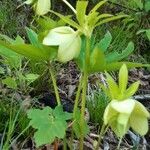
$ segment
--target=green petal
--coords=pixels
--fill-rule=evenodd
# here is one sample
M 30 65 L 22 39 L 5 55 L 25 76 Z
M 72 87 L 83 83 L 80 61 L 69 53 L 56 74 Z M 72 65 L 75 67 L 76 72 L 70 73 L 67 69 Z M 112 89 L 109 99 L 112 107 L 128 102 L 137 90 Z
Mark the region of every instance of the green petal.
M 118 137 L 122 138 L 125 134 L 126 133 L 124 129 L 124 128 L 125 127 L 120 124 L 118 124 L 117 120 L 114 120 L 111 124 L 111 128 L 117 136 Z M 127 125 L 127 131 L 129 127 Z
M 74 58 L 78 57 L 80 52 L 81 44 L 81 40 L 80 36 L 79 36 L 76 34 L 74 34 L 70 39 L 59 46 L 58 55 L 58 60 L 62 62 L 66 62 L 72 60 Z
M 36 9 L 35 7 L 36 11 L 36 14 L 39 15 L 44 15 L 49 12 L 51 5 L 51 4 L 50 0 L 38 0 L 36 4 L 35 5 Z
M 121 101 L 113 100 L 111 103 L 111 107 L 117 111 L 117 112 L 122 113 L 131 114 L 131 113 L 133 110 L 135 105 L 135 101 L 131 99 L 126 99 L 128 100 Z
M 119 88 L 122 95 L 126 89 L 128 81 L 128 70 L 126 65 L 124 64 L 123 64 L 119 72 Z
M 136 101 L 134 102 L 136 102 L 135 105 L 134 111 L 132 113 L 130 119 L 130 124 L 133 130 L 134 130 L 141 135 L 141 136 L 146 134 L 148 131 L 148 119 L 150 116 L 149 112 L 146 110 L 146 109 L 140 102 Z
M 106 126 L 109 122 L 110 125 L 112 121 L 117 119 L 118 113 L 112 108 L 110 104 L 109 103 L 105 110 L 103 118 L 104 119 L 104 123 Z
M 150 114 L 144 106 L 144 104 L 143 106 L 140 102 L 136 101 L 135 102 L 135 107 L 133 113 L 134 113 L 138 115 L 142 115 L 148 118 L 150 118 Z
M 147 117 L 141 115 L 141 116 L 134 114 L 132 116 L 131 114 L 130 121 L 130 125 L 133 130 L 142 136 L 146 134 L 148 131 L 148 121 Z
M 126 133 L 128 131 L 129 127 L 128 122 L 129 124 L 129 119 L 130 115 L 128 114 L 122 113 L 118 115 L 117 124 L 117 129 L 120 136 L 121 137 L 123 137 Z
M 46 37 L 44 38 L 43 43 L 45 45 L 56 46 L 64 43 L 70 40 L 70 38 L 72 38 L 75 33 L 75 32 L 72 28 L 65 26 L 61 27 L 58 27 L 51 30 L 50 31 Z

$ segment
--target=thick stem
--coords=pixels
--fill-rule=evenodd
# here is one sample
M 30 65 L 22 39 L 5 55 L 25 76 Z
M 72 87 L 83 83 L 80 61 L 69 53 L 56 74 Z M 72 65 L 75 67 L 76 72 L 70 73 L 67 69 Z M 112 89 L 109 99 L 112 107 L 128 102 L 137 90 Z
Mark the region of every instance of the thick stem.
M 49 68 L 49 72 L 51 76 L 52 81 L 54 89 L 57 102 L 58 105 L 61 105 L 61 103 L 58 90 L 56 82 L 55 76 L 52 69 L 51 70 L 51 65 Z
M 90 44 L 90 38 L 88 37 L 86 37 L 86 47 L 85 56 L 86 54 L 84 68 L 82 86 L 82 95 L 81 110 L 80 124 L 81 130 L 80 144 L 79 146 L 80 150 L 83 150 L 84 134 L 84 123 L 85 121 L 84 116 L 85 112 L 86 98 L 86 94 L 88 79 L 88 64 L 89 60 Z

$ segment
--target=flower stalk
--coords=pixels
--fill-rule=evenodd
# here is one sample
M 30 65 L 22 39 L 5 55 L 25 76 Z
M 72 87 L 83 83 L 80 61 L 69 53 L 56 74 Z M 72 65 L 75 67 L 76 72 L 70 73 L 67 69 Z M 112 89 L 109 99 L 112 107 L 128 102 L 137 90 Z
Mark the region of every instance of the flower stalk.
M 56 98 L 58 106 L 59 105 L 61 105 L 60 96 L 59 95 L 58 88 L 56 82 L 55 76 L 51 67 L 51 65 L 49 65 L 50 67 L 49 66 L 49 71 L 52 81 L 53 85 Z
M 85 55 L 86 53 L 85 60 L 84 69 L 83 76 L 83 80 L 82 87 L 83 85 L 82 94 L 81 111 L 81 115 L 80 120 L 81 131 L 80 144 L 79 146 L 80 150 L 83 150 L 84 134 L 84 120 L 85 122 L 84 116 L 85 112 L 86 98 L 86 94 L 88 79 L 88 71 L 87 69 L 89 60 L 90 44 L 90 38 L 88 37 L 86 37 L 86 48 L 85 52 L 86 50 Z

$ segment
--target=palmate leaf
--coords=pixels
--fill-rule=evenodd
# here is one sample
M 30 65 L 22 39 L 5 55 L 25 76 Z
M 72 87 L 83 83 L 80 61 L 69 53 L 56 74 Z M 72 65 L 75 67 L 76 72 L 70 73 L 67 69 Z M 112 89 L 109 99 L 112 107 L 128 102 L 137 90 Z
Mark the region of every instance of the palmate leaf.
M 53 111 L 50 107 L 46 107 L 42 110 L 38 109 L 32 109 L 28 111 L 28 118 L 31 119 L 30 122 L 30 126 L 38 130 L 35 133 L 34 137 L 36 144 L 37 147 L 42 146 L 40 145 L 48 144 L 52 143 L 55 139 L 56 138 L 64 138 L 66 131 L 67 127 L 67 123 L 66 120 L 71 119 L 72 115 L 73 114 L 71 114 L 64 112 L 62 106 L 57 106 Z

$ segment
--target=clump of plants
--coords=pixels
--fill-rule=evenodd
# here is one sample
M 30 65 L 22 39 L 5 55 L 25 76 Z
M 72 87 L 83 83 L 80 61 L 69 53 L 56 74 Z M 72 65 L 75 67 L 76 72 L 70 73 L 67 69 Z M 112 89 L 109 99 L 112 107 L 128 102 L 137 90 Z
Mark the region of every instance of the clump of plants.
M 38 1 L 27 0 L 25 4 L 31 4 L 37 15 L 38 15 L 37 22 L 40 21 L 42 27 L 46 29 L 41 32 L 37 33 L 31 29 L 28 29 L 27 32 L 30 43 L 26 43 L 23 41 L 17 40 L 17 42 L 13 42 L 3 36 L 3 40 L 0 40 L 0 45 L 10 51 L 26 57 L 30 59 L 44 64 L 52 81 L 55 93 L 57 103 L 57 107 L 53 109 L 46 107 L 42 109 L 32 108 L 27 112 L 28 117 L 30 120 L 29 126 L 35 129 L 34 139 L 37 147 L 42 146 L 46 144 L 50 144 L 55 141 L 64 139 L 64 146 L 66 139 L 66 132 L 68 128 L 72 128 L 70 144 L 72 148 L 73 144 L 73 140 L 74 135 L 79 141 L 79 149 L 83 150 L 84 137 L 88 134 L 89 130 L 88 124 L 84 118 L 86 103 L 86 96 L 88 80 L 88 77 L 92 74 L 103 72 L 115 71 L 120 69 L 119 76 L 119 85 L 117 85 L 111 76 L 107 73 L 106 73 L 108 88 L 101 84 L 100 86 L 108 97 L 110 97 L 111 101 L 106 107 L 103 118 L 104 122 L 101 128 L 100 136 L 95 149 L 98 149 L 103 135 L 108 127 L 112 127 L 111 128 L 121 140 L 131 126 L 139 135 L 145 135 L 148 129 L 148 123 L 149 113 L 142 104 L 132 99 L 131 96 L 138 90 L 139 82 L 134 83 L 127 89 L 128 77 L 128 69 L 135 67 L 149 67 L 150 65 L 131 62 L 124 62 L 122 60 L 133 52 L 134 46 L 133 42 L 129 42 L 126 48 L 120 53 L 116 52 L 115 50 L 110 52 L 107 50 L 111 43 L 112 39 L 111 33 L 108 31 L 97 43 L 94 39 L 93 31 L 97 27 L 109 22 L 128 17 L 126 14 L 118 15 L 114 15 L 106 13 L 102 14 L 98 11 L 107 1 L 105 0 L 101 1 L 88 12 L 87 11 L 88 1 L 77 1 L 75 9 L 67 0 L 62 0 L 72 11 L 75 19 L 71 16 L 65 16 L 50 9 L 50 0 L 36 0 Z M 52 67 L 52 62 L 57 61 L 61 63 L 66 63 L 73 60 L 75 62 L 80 70 L 82 76 L 80 80 L 76 94 L 74 108 L 72 114 L 63 111 L 60 97 L 55 76 Z M 51 19 L 45 16 L 48 12 L 60 18 L 59 22 Z M 81 95 L 81 109 L 79 110 L 78 106 L 80 98 Z M 0 53 L 4 54 L 4 50 L 0 49 Z M 29 76 L 30 77 L 36 79 L 35 75 Z M 142 126 L 137 126 L 137 121 L 139 125 L 142 122 Z

